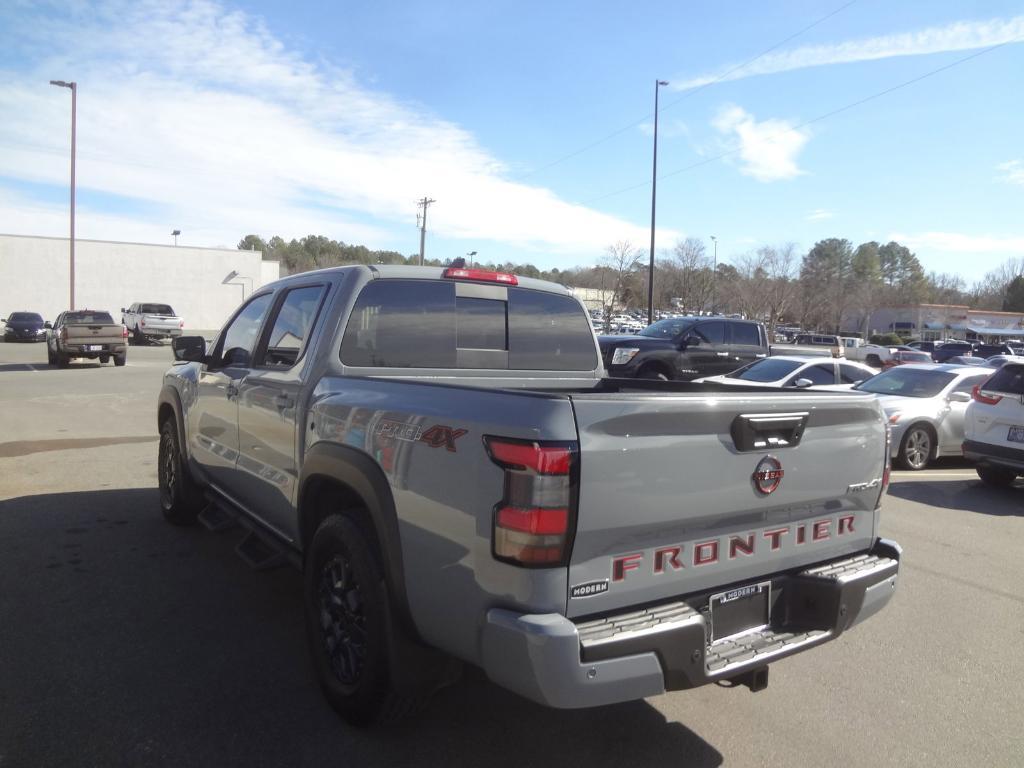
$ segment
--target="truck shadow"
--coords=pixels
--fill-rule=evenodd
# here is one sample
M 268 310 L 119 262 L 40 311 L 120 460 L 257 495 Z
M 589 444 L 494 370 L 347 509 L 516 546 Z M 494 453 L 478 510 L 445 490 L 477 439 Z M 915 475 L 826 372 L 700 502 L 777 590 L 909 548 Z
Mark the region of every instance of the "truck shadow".
M 994 516 L 1016 516 L 1021 514 L 1021 502 L 1024 498 L 1024 482 L 1018 480 L 1011 487 L 999 488 L 989 486 L 979 480 L 942 480 L 938 478 L 933 483 L 926 480 L 894 483 L 888 488 L 888 494 L 904 500 L 912 501 L 930 506 Z
M 321 697 L 308 666 L 300 598 L 302 577 L 290 568 L 255 573 L 233 554 L 239 531 L 212 534 L 201 528 L 174 528 L 161 519 L 156 488 L 45 494 L 0 501 L 0 646 L 4 651 L 4 696 L 0 697 L 0 756 L 12 765 L 417 765 L 474 766 L 672 764 L 704 767 L 722 765 L 723 755 L 684 724 L 667 721 L 657 709 L 644 701 L 580 711 L 544 709 L 490 684 L 481 673 L 470 669 L 459 683 L 436 694 L 424 712 L 397 725 L 377 730 L 354 730 L 338 719 Z M 52 723 L 60 723 L 60 737 L 54 735 Z

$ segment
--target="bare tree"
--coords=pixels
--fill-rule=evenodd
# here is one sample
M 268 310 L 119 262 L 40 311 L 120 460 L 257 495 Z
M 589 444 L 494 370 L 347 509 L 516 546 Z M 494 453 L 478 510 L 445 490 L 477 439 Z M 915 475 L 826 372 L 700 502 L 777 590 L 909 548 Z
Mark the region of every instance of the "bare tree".
M 603 297 L 606 291 L 610 291 L 610 302 L 605 308 L 605 331 L 609 332 L 611 314 L 615 306 L 622 302 L 629 291 L 630 283 L 640 265 L 641 259 L 641 253 L 628 241 L 619 241 L 607 248 L 600 267 L 602 274 L 601 288 Z
M 707 257 L 705 245 L 700 239 L 691 237 L 676 243 L 672 253 L 672 258 L 676 266 L 675 275 L 678 281 L 678 295 L 682 300 L 685 307 L 692 310 L 703 310 L 709 307 L 714 291 L 713 261 Z
M 798 260 L 795 244 L 790 243 L 779 247 L 764 246 L 751 253 L 739 257 L 736 261 L 737 277 L 733 288 L 738 308 L 748 317 L 766 320 L 769 338 L 773 338 L 776 324 L 797 302 L 800 286 L 796 278 Z

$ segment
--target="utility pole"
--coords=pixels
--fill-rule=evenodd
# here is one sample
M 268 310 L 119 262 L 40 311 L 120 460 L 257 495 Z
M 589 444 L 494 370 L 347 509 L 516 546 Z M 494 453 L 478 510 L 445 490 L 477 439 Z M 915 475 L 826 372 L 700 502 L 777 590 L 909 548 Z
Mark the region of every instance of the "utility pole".
M 425 197 L 418 201 L 418 206 L 422 208 L 422 213 L 420 216 L 420 240 L 419 265 L 422 266 L 424 262 L 425 238 L 427 215 L 427 208 L 437 200 Z
M 651 230 L 651 235 L 648 280 L 648 323 L 653 324 L 653 302 L 655 255 L 655 225 L 656 203 L 657 159 L 658 104 L 658 92 L 660 87 L 669 85 L 668 81 L 656 80 L 654 115 L 653 167 L 652 172 Z
M 50 85 L 71 89 L 71 147 L 70 170 L 70 237 L 69 242 L 70 246 L 69 261 L 69 309 L 75 310 L 75 230 L 76 178 L 76 124 L 77 102 L 77 83 L 55 80 L 51 80 Z

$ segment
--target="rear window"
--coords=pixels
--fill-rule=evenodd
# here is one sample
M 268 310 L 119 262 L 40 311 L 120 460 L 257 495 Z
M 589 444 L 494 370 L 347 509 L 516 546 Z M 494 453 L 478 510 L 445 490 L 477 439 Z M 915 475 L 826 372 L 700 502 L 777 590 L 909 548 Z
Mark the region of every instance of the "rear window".
M 876 375 L 853 388 L 877 394 L 925 398 L 935 396 L 955 378 L 954 374 L 944 371 L 931 370 L 898 366 Z
M 152 314 L 174 316 L 174 311 L 170 306 L 165 304 L 140 304 L 138 312 L 142 314 Z
M 746 367 L 728 374 L 727 377 L 749 381 L 762 382 L 768 382 L 781 380 L 798 368 L 802 363 L 795 361 L 781 360 L 769 358 L 752 363 Z
M 1024 394 L 1024 365 L 1016 364 L 1007 364 L 995 372 L 982 387 L 986 391 L 990 391 L 1018 395 Z
M 19 321 L 24 322 L 43 322 L 42 318 L 38 313 L 20 312 L 15 312 L 9 317 L 9 321 L 15 322 Z
M 73 312 L 68 312 L 64 319 L 65 324 L 114 324 L 112 316 L 107 312 L 81 311 L 75 311 Z
M 417 368 L 493 368 L 517 370 L 593 370 L 598 366 L 593 332 L 585 313 L 572 297 L 512 287 L 504 288 L 493 297 L 456 295 L 456 283 L 409 280 L 384 280 L 367 283 L 358 297 L 343 338 L 340 357 L 345 365 L 362 367 Z

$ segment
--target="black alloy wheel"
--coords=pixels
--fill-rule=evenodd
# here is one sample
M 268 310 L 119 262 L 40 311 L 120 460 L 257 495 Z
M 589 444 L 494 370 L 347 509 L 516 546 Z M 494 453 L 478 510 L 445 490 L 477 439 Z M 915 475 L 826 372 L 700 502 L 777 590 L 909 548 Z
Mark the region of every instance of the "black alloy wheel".
M 176 525 L 190 525 L 195 523 L 202 508 L 201 495 L 186 467 L 183 463 L 176 429 L 173 419 L 169 418 L 162 424 L 158 452 L 158 480 L 161 509 L 165 519 Z
M 365 665 L 367 637 L 365 606 L 361 586 L 355 575 L 350 561 L 340 554 L 336 554 L 322 566 L 318 591 L 322 637 L 324 648 L 334 674 L 340 682 L 346 685 L 356 685 L 359 681 Z

